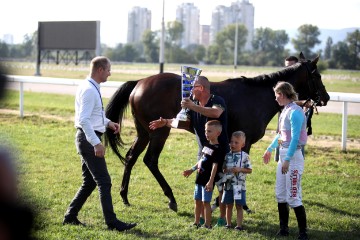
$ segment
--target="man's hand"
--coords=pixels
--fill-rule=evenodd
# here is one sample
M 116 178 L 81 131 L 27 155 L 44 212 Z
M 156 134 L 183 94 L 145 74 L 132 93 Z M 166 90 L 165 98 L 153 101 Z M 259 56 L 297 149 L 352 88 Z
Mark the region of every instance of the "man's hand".
M 110 121 L 108 125 L 108 128 L 112 129 L 114 131 L 114 135 L 115 134 L 119 133 L 120 129 L 120 125 L 117 123 L 113 123 L 115 122 Z
M 152 121 L 149 123 L 149 127 L 151 130 L 155 130 L 155 129 L 163 127 L 167 125 L 167 120 L 162 118 L 161 116 L 160 119 Z
M 196 105 L 194 102 L 187 98 L 183 99 L 182 99 L 181 103 L 181 107 L 184 108 L 191 109 L 189 110 L 194 110 L 193 107 L 194 106 Z
M 103 143 L 100 143 L 94 146 L 95 155 L 96 157 L 100 157 L 101 158 L 105 156 L 105 147 L 101 144 Z

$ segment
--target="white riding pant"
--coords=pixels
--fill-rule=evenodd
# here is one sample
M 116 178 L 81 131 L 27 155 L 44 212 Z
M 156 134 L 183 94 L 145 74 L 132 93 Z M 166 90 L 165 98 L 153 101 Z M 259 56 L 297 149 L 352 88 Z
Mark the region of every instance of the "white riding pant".
M 302 198 L 301 179 L 304 169 L 304 158 L 302 154 L 301 149 L 296 149 L 294 156 L 290 160 L 289 169 L 286 174 L 282 174 L 282 164 L 286 155 L 288 148 L 280 147 L 279 155 L 279 159 L 276 174 L 276 185 L 275 189 L 276 197 L 278 203 L 288 203 L 291 208 L 297 207 L 302 205 Z

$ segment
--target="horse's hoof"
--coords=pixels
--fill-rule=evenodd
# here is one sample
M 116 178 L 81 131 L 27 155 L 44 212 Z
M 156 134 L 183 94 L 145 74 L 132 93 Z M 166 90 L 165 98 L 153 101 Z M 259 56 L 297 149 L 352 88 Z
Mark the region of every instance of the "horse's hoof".
M 122 200 L 123 200 L 124 205 L 129 206 L 130 206 L 130 204 L 128 200 L 123 198 Z
M 177 207 L 177 203 L 171 202 L 169 202 L 168 207 L 172 210 L 176 212 L 177 212 L 178 208 Z
M 127 206 L 130 206 L 130 204 L 127 197 L 127 194 L 121 191 L 120 190 L 120 195 L 124 204 Z

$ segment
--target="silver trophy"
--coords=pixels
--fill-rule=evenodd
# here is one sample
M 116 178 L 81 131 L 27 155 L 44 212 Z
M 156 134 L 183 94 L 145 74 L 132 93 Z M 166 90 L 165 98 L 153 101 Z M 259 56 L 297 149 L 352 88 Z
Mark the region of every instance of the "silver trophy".
M 201 73 L 203 71 L 200 69 L 186 66 L 182 66 L 181 69 L 182 76 L 181 89 L 181 93 L 182 99 L 190 98 L 193 88 L 195 80 L 196 80 Z M 172 127 L 177 128 L 186 128 L 188 120 L 188 117 L 185 108 L 181 108 L 183 109 L 177 114 L 176 119 L 174 119 L 172 123 Z

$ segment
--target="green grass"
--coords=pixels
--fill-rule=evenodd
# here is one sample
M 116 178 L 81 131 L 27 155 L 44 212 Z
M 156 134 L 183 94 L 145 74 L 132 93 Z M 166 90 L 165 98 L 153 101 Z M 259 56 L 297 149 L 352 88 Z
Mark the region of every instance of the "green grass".
M 98 192 L 94 191 L 81 211 L 78 218 L 88 224 L 87 228 L 68 226 L 62 226 L 61 222 L 67 207 L 81 183 L 80 158 L 75 152 L 74 139 L 75 131 L 72 120 L 74 112 L 74 96 L 26 92 L 24 110 L 27 115 L 22 119 L 13 114 L 0 113 L 0 143 L 9 142 L 13 145 L 19 161 L 20 187 L 22 198 L 29 202 L 36 213 L 35 236 L 40 239 L 272 239 L 278 228 L 277 208 L 274 194 L 275 172 L 275 163 L 264 165 L 261 157 L 272 136 L 271 131 L 267 132 L 265 137 L 253 146 L 250 154 L 254 171 L 247 179 L 247 204 L 257 213 L 250 215 L 244 214 L 244 224 L 247 230 L 241 233 L 218 228 L 211 231 L 188 229 L 193 220 L 193 202 L 192 198 L 194 183 L 193 176 L 186 180 L 180 173 L 193 164 L 197 149 L 194 135 L 183 131 L 172 131 L 159 160 L 159 167 L 172 188 L 178 203 L 179 210 L 177 214 L 167 208 L 167 200 L 156 181 L 142 161 L 142 153 L 132 172 L 129 190 L 130 207 L 124 206 L 119 195 L 119 187 L 121 183 L 124 167 L 112 152 L 108 148 L 106 158 L 113 185 L 112 192 L 115 211 L 120 219 L 140 223 L 135 229 L 125 233 L 119 233 L 106 230 L 99 202 Z M 360 195 L 360 174 L 358 170 L 360 166 L 360 149 L 348 147 L 347 153 L 340 152 L 341 124 L 341 115 L 322 113 L 313 117 L 313 142 L 306 147 L 305 172 L 302 183 L 304 204 L 306 208 L 311 239 L 360 239 L 360 207 L 358 203 Z M 322 76 L 328 91 L 360 93 L 359 79 L 360 71 L 335 71 L 327 70 Z M 113 64 L 112 80 L 123 81 L 145 77 L 158 72 L 158 64 Z M 43 64 L 42 75 L 49 77 L 66 77 L 83 79 L 87 74 L 89 66 L 60 66 Z M 231 66 L 201 66 L 205 72 L 211 74 L 211 80 L 222 80 L 233 74 Z M 0 108 L 18 111 L 19 96 L 17 91 L 8 91 L 7 97 L 0 103 Z M 359 141 L 360 116 L 348 116 L 348 137 L 355 141 Z M 8 67 L 14 74 L 25 75 L 33 75 L 35 66 L 28 63 L 9 63 Z M 274 68 L 239 67 L 245 76 L 273 72 Z M 131 144 L 135 137 L 135 130 L 130 124 L 123 127 L 125 141 Z M 290 213 L 290 236 L 283 239 L 295 239 L 297 228 L 294 213 Z M 167 64 L 164 70 L 179 73 L 180 65 Z M 339 143 L 338 147 L 334 147 L 325 141 L 330 137 Z M 267 130 L 276 130 L 276 115 Z M 218 209 L 214 214 L 213 225 L 219 213 Z M 107 105 L 108 99 L 103 100 Z
M 263 151 L 270 142 L 261 140 L 253 146 L 251 153 L 253 172 L 247 179 L 247 192 L 248 206 L 257 213 L 250 215 L 244 214 L 245 232 L 240 233 L 223 229 L 214 229 L 210 231 L 189 229 L 188 227 L 193 221 L 193 203 L 192 196 L 194 181 L 193 176 L 186 180 L 180 173 L 193 164 L 196 151 L 195 137 L 189 133 L 180 131 L 172 131 L 159 160 L 159 167 L 172 188 L 178 203 L 179 210 L 177 214 L 167 208 L 167 200 L 159 186 L 140 158 L 132 171 L 129 192 L 130 207 L 123 206 L 118 193 L 124 167 L 111 151 L 107 151 L 107 162 L 113 185 L 112 192 L 115 211 L 120 219 L 140 223 L 135 229 L 125 233 L 117 233 L 106 230 L 99 203 L 98 192 L 94 191 L 81 211 L 79 218 L 89 225 L 85 228 L 61 225 L 63 214 L 81 183 L 80 159 L 75 152 L 74 139 L 75 130 L 71 121 L 45 119 L 38 116 L 29 116 L 21 119 L 13 115 L 0 114 L 1 142 L 10 140 L 19 157 L 20 187 L 23 197 L 30 203 L 37 214 L 36 221 L 35 236 L 39 239 L 235 239 L 271 239 L 278 228 L 276 201 L 274 197 L 275 163 L 264 165 L 261 158 Z M 307 148 L 306 169 L 303 178 L 303 199 L 307 212 L 309 232 L 312 239 L 357 239 L 360 235 L 360 207 L 357 203 L 360 196 L 360 175 L 358 170 L 360 166 L 360 150 L 356 149 L 343 153 L 337 149 L 324 146 L 309 146 Z M 290 213 L 290 237 L 284 239 L 293 239 L 297 232 L 297 228 L 294 212 Z M 131 143 L 134 138 L 135 129 L 131 126 L 125 126 L 123 130 L 126 142 Z M 214 214 L 213 225 L 219 213 L 218 209 Z

